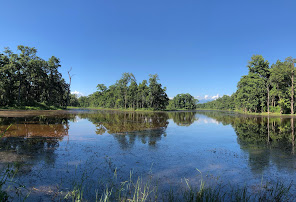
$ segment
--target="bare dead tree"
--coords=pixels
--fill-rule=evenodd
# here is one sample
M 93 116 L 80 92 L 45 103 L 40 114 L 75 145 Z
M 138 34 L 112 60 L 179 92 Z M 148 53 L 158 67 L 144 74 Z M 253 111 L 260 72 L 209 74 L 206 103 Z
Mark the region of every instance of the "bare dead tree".
M 69 86 L 67 95 L 66 104 L 66 109 L 69 104 L 70 90 L 72 77 L 75 76 L 70 74 L 70 73 L 72 70 L 72 66 L 69 71 L 67 71 L 69 78 Z

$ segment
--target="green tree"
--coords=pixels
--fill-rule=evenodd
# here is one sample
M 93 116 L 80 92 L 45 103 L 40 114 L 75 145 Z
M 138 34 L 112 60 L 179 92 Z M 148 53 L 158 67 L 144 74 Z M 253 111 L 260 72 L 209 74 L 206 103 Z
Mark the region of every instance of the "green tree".
M 66 93 L 69 89 L 69 85 L 64 80 L 58 71 L 58 67 L 60 67 L 59 60 L 53 56 L 48 62 L 37 56 L 37 49 L 21 45 L 17 47 L 18 53 L 13 53 L 9 48 L 5 48 L 4 52 L 0 54 L 0 93 L 1 91 L 0 100 L 0 106 L 13 106 L 16 104 L 20 106 L 27 105 L 35 105 L 39 103 L 45 103 L 51 105 L 62 106 L 66 106 Z
M 265 87 L 267 96 L 267 105 L 266 103 L 268 113 L 269 113 L 270 97 L 269 93 L 270 89 L 270 79 L 269 81 L 270 73 L 269 62 L 266 60 L 260 55 L 253 55 L 251 59 L 251 61 L 249 61 L 247 66 L 249 69 L 249 73 L 253 73 L 259 75 L 259 76 L 264 82 Z M 260 96 L 261 104 L 261 108 L 262 108 L 261 112 L 265 111 L 263 109 L 265 105 L 266 96 L 264 94 L 260 94 L 263 96 L 261 98 Z
M 261 98 L 265 96 L 266 92 L 264 89 L 265 89 L 265 82 L 263 78 L 262 78 L 257 74 L 253 73 L 249 73 L 248 75 L 242 77 L 238 84 L 238 88 L 236 94 L 236 100 L 237 106 L 245 111 L 253 112 L 257 112 L 261 109 L 262 105 L 262 100 Z
M 148 104 L 147 100 L 149 93 L 149 89 L 147 85 L 148 84 L 147 80 L 143 80 L 142 83 L 140 83 L 138 87 L 138 91 L 137 96 L 138 94 L 138 100 L 140 104 L 140 107 L 143 108 L 147 108 Z
M 130 85 L 128 89 L 128 101 L 129 107 L 133 108 L 134 109 L 138 107 L 138 98 L 137 94 L 138 90 L 138 86 L 135 80 L 132 80 Z
M 284 62 L 282 62 L 279 60 L 274 64 L 272 66 L 270 79 L 272 88 L 270 92 L 272 98 L 272 102 L 273 110 L 275 110 L 276 106 L 277 105 L 280 109 L 280 113 L 283 113 L 287 111 L 290 103 L 289 94 L 288 94 L 291 81 L 290 72 L 288 65 Z
M 296 63 L 296 59 L 291 58 L 293 57 L 287 57 L 285 63 L 286 61 L 287 66 L 289 67 L 291 80 L 291 108 L 290 106 L 291 110 L 291 114 L 294 114 L 294 90 L 295 92 L 294 86 L 294 82 L 295 70 L 295 66 L 294 64 Z
M 196 105 L 198 101 L 198 100 L 193 97 L 193 96 L 188 93 L 184 94 L 177 94 L 173 99 L 171 103 L 171 107 L 175 109 L 196 109 Z
M 148 97 L 149 103 L 149 107 L 153 108 L 155 110 L 161 110 L 165 109 L 168 104 L 169 99 L 166 93 L 165 94 L 166 88 L 162 88 L 162 85 L 159 83 L 158 82 L 159 79 L 157 74 L 153 75 L 148 75 L 150 76 L 149 83 L 149 93 Z

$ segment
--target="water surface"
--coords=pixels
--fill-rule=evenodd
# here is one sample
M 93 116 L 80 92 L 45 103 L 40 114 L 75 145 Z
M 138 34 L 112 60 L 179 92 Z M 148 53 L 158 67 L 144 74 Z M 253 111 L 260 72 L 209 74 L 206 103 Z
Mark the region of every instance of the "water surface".
M 198 184 L 201 176 L 197 169 L 201 171 L 203 177 L 209 185 L 216 182 L 232 184 L 234 186 L 247 186 L 251 188 L 263 182 L 271 183 L 279 181 L 288 182 L 296 178 L 296 163 L 294 129 L 296 123 L 293 118 L 274 117 L 248 116 L 227 112 L 207 111 L 146 113 L 96 110 L 71 110 L 67 111 L 36 111 L 32 112 L 0 111 L 0 131 L 4 131 L 9 125 L 13 124 L 0 141 L 0 165 L 3 170 L 9 163 L 19 166 L 18 180 L 31 190 L 31 197 L 38 199 L 55 199 L 57 192 L 70 190 L 77 181 L 83 182 L 85 186 L 85 197 L 92 200 L 94 196 L 93 187 L 113 177 L 115 171 L 120 179 L 125 180 L 129 178 L 131 169 L 134 176 L 145 176 L 151 172 L 159 182 L 160 189 L 181 188 L 186 177 L 193 184 Z M 292 190 L 296 188 L 292 181 Z

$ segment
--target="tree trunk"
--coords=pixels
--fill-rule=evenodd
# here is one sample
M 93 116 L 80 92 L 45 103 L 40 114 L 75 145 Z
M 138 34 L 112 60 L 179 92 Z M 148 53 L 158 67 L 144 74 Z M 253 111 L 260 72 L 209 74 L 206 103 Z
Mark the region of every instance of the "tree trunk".
M 127 95 L 126 94 L 128 93 L 125 93 L 125 110 L 127 107 Z
M 270 109 L 269 108 L 270 102 L 269 89 L 269 85 L 267 85 L 267 107 L 268 115 L 270 113 Z
M 268 131 L 267 145 L 268 144 L 270 143 L 270 125 L 269 127 L 270 119 L 268 115 L 267 127 Z
M 67 109 L 67 107 L 69 104 L 70 88 L 71 84 L 71 80 L 73 75 L 71 77 L 70 73 L 72 69 L 72 66 L 68 72 L 69 80 L 69 86 L 67 94 L 66 103 L 65 109 L 66 107 Z
M 294 119 L 292 116 L 291 121 L 291 129 L 292 133 L 291 131 L 292 143 L 292 154 L 294 154 L 295 141 L 294 137 L 295 139 L 294 134 Z
M 274 106 L 274 98 L 272 98 L 272 106 Z
M 20 98 L 21 84 L 22 84 L 21 79 L 20 72 L 18 73 L 19 75 L 19 80 L 20 84 L 19 82 L 18 95 L 18 104 L 20 107 Z
M 291 89 L 291 114 L 294 114 L 294 80 L 293 82 L 294 78 L 294 63 L 292 63 L 292 76 L 291 74 L 292 79 L 290 80 L 292 80 Z

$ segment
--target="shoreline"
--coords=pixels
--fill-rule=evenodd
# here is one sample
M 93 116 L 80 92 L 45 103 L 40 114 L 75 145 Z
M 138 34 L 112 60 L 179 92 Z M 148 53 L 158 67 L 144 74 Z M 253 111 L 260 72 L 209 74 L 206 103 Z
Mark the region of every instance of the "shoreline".
M 227 110 L 211 109 L 205 109 L 199 108 L 194 111 L 214 111 L 229 112 L 233 112 L 239 114 L 253 116 L 262 116 L 269 117 L 267 116 L 274 117 L 296 117 L 296 114 L 286 114 L 274 113 L 270 112 L 269 115 L 267 112 L 261 113 L 251 113 L 247 112 L 247 113 L 242 111 L 236 110 Z
M 253 113 L 245 112 L 237 110 L 228 110 L 210 109 L 206 109 L 200 108 L 187 110 L 185 109 L 163 110 L 143 109 L 144 108 L 138 109 L 119 109 L 111 108 L 91 107 L 74 107 L 70 106 L 66 108 L 59 108 L 51 106 L 50 107 L 46 106 L 39 107 L 29 106 L 24 106 L 20 107 L 7 107 L 1 108 L 0 106 L 0 112 L 11 111 L 22 111 L 26 112 L 31 111 L 59 111 L 80 110 L 101 110 L 112 111 L 133 112 L 152 112 L 156 113 L 171 112 L 188 112 L 209 111 L 230 112 L 243 115 L 250 116 L 279 117 L 296 117 L 296 114 L 286 114 L 274 113 L 270 112 L 269 115 L 267 112 L 261 113 Z

